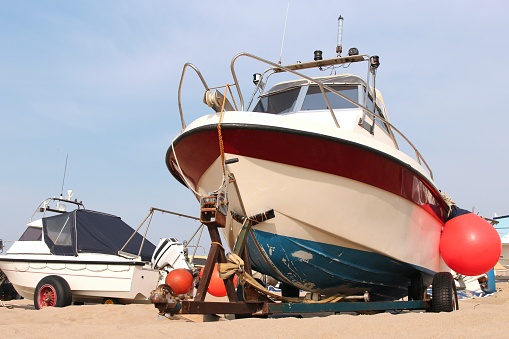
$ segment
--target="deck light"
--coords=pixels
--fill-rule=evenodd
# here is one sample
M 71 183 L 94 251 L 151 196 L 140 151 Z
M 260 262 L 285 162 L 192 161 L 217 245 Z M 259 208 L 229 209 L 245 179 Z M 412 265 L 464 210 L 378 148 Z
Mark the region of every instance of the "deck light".
M 314 60 L 317 61 L 322 60 L 322 51 L 320 50 L 315 50 L 314 53 Z
M 253 76 L 253 83 L 256 85 L 258 85 L 259 81 L 260 83 L 261 78 L 261 74 L 259 73 L 254 73 Z
M 359 53 L 358 49 L 354 47 L 352 48 L 350 48 L 348 52 L 348 55 L 351 56 L 358 55 Z
M 371 70 L 375 70 L 379 67 L 380 63 L 379 60 L 379 56 L 378 56 L 375 55 L 370 57 L 370 68 Z

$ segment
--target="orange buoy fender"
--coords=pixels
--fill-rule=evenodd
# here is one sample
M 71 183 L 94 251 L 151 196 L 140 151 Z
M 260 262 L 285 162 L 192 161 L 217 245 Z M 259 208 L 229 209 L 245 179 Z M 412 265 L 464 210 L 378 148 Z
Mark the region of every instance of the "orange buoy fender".
M 500 258 L 501 250 L 501 240 L 499 235 L 495 228 L 485 220 L 477 215 L 457 207 L 453 205 L 450 218 L 445 224 L 442 231 L 439 248 L 442 257 L 444 261 L 451 269 L 460 274 L 468 276 L 474 276 L 484 274 L 494 267 Z
M 165 279 L 165 283 L 170 286 L 173 291 L 176 295 L 185 294 L 191 289 L 194 279 L 192 273 L 188 270 L 183 268 L 179 268 L 173 270 L 168 273 Z
M 214 267 L 207 291 L 210 294 L 216 297 L 225 297 L 227 294 L 225 284 L 225 280 L 223 280 L 219 275 L 217 262 Z M 201 268 L 199 276 L 201 278 L 203 274 L 204 268 Z M 236 285 L 237 279 L 236 275 L 235 277 L 234 275 L 234 285 Z

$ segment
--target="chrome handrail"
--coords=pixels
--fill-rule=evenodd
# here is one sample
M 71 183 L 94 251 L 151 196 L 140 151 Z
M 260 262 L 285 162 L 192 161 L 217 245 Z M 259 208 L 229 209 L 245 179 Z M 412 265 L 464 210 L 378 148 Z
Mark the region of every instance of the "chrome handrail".
M 319 82 L 299 72 L 297 72 L 292 68 L 297 65 L 292 65 L 289 67 L 280 65 L 256 56 L 248 53 L 239 53 L 232 59 L 231 66 L 231 71 L 240 101 L 242 111 L 244 108 L 244 102 L 239 83 L 235 71 L 234 65 L 236 60 L 242 56 L 245 56 L 259 61 L 271 66 L 278 72 L 288 72 L 305 79 L 319 86 L 328 108 L 335 123 L 336 127 L 340 127 L 333 110 L 326 96 L 324 89 L 326 89 L 358 107 L 369 114 L 372 119 L 378 119 L 385 123 L 402 137 L 414 151 L 417 162 L 421 165 L 424 164 L 429 173 L 431 178 L 433 179 L 433 174 L 431 169 L 419 151 L 407 137 L 393 125 L 384 118 L 381 117 L 372 112 L 366 107 L 354 101 L 330 87 Z M 316 67 L 316 63 L 310 63 L 299 68 L 303 69 Z M 369 61 L 369 55 L 360 55 L 357 58 L 363 57 L 363 61 Z M 400 149 L 393 135 L 393 139 L 396 149 Z
M 183 67 L 182 73 L 179 85 L 178 94 L 178 103 L 181 121 L 183 131 L 186 127 L 186 124 L 184 118 L 181 101 L 181 92 L 184 78 L 187 67 L 191 68 L 196 72 L 205 88 L 206 92 L 210 89 L 207 84 L 201 73 L 195 65 L 191 63 L 186 63 Z
M 324 85 L 301 73 L 295 71 L 289 67 L 280 65 L 267 60 L 248 53 L 243 52 L 238 54 L 232 59 L 231 64 L 231 70 L 232 74 L 237 90 L 239 97 L 241 108 L 241 110 L 244 110 L 244 100 L 241 91 L 239 83 L 235 71 L 235 62 L 239 57 L 244 56 L 248 57 L 267 64 L 271 66 L 275 70 L 279 72 L 288 72 L 305 79 L 318 85 L 323 95 L 330 112 L 335 124 L 338 128 L 340 127 L 333 110 L 325 94 Z M 349 101 L 351 100 L 340 94 L 339 95 Z
M 241 111 L 244 111 L 244 100 L 241 89 L 235 70 L 235 62 L 241 57 L 247 57 L 269 65 L 272 70 L 277 73 L 284 72 L 290 73 L 307 80 L 311 83 L 316 84 L 320 89 L 336 127 L 340 127 L 334 112 L 326 95 L 325 90 L 329 91 L 340 97 L 350 103 L 358 107 L 371 116 L 372 119 L 378 119 L 389 126 L 389 130 L 395 145 L 395 149 L 400 149 L 392 131 L 396 131 L 410 147 L 414 150 L 416 160 L 420 165 L 424 165 L 433 180 L 433 172 L 419 151 L 407 137 L 386 119 L 379 116 L 372 112 L 366 107 L 351 99 L 327 85 L 320 82 L 299 72 L 294 69 L 304 69 L 326 65 L 330 65 L 339 60 L 344 63 L 364 61 L 369 61 L 369 55 L 361 55 L 306 63 L 283 66 L 249 53 L 242 52 L 234 56 L 230 66 L 232 75 L 239 99 Z M 192 68 L 198 75 L 206 91 L 210 90 L 201 73 L 196 66 L 191 63 L 186 63 L 183 68 L 178 93 L 178 102 L 180 115 L 183 131 L 186 127 L 182 110 L 181 97 L 181 93 L 183 81 L 187 67 Z

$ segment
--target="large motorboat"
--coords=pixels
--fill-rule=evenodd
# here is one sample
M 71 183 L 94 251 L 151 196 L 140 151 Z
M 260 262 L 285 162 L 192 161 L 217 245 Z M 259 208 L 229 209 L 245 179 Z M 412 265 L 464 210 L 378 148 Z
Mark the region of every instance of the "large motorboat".
M 391 123 L 381 92 L 374 86 L 380 58 L 360 53 L 352 47 L 346 55 L 341 55 L 342 48 L 339 44 L 334 58 L 324 59 L 321 51 L 315 51 L 313 61 L 283 65 L 246 53 L 237 54 L 231 62 L 232 79 L 226 86 L 210 87 L 198 68 L 189 62 L 184 66 L 178 94 L 182 130 L 173 140 L 166 154 L 166 164 L 171 174 L 200 200 L 213 195 L 217 197 L 218 209 L 223 209 L 226 216 L 225 239 L 230 248 L 234 247 L 244 219 L 235 216 L 249 217 L 269 210 L 274 212 L 274 217 L 252 226 L 246 243 L 253 269 L 277 279 L 285 286 L 323 295 L 343 294 L 352 295 L 368 292 L 373 300 L 394 300 L 408 295 L 419 300 L 437 272 L 449 271 L 439 252 L 440 235 L 450 208 L 433 181 L 433 174 L 416 147 Z M 186 71 L 195 70 L 204 88 L 203 102 L 214 110 L 186 125 L 181 97 Z M 249 101 L 241 89 L 237 68 L 239 59 L 249 60 L 241 64 L 243 71 L 251 61 L 261 64 L 265 72 L 254 74 L 255 89 Z M 363 76 L 356 75 L 355 68 L 359 66 Z M 280 83 L 274 80 L 277 76 L 285 76 Z M 326 70 L 330 75 L 315 74 Z
M 191 269 L 184 252 L 184 246 L 174 238 L 162 238 L 157 247 L 118 217 L 113 215 L 85 209 L 83 203 L 71 199 L 73 191 L 69 191 L 69 197 L 49 198 L 40 204 L 19 240 L 14 242 L 5 255 L 0 255 L 0 267 L 19 294 L 26 299 L 33 300 L 37 309 L 48 306 L 64 307 L 74 303 L 92 302 L 115 303 L 149 303 L 150 292 L 162 282 L 169 271 L 176 268 Z M 42 218 L 34 219 L 36 213 L 42 213 Z M 75 207 L 71 212 L 66 210 L 69 205 Z

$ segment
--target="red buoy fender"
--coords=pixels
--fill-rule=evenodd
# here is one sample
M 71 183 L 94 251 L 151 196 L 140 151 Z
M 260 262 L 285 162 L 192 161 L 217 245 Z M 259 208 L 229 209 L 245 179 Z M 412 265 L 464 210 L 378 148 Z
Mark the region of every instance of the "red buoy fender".
M 211 278 L 209 284 L 207 292 L 212 295 L 216 297 L 225 297 L 227 294 L 225 285 L 225 281 L 219 276 L 218 268 L 218 264 L 216 263 L 213 270 Z M 204 268 L 202 268 L 199 275 L 201 279 L 203 274 Z M 234 279 L 233 281 L 235 286 L 237 282 L 237 278 L 235 274 Z
M 499 235 L 495 228 L 485 220 L 477 215 L 467 211 L 456 208 L 456 215 L 447 221 L 444 226 L 440 241 L 440 252 L 444 261 L 451 269 L 460 274 L 468 276 L 474 276 L 484 274 L 493 268 L 499 260 L 501 252 L 501 240 Z
M 168 273 L 165 279 L 165 283 L 171 287 L 174 293 L 178 295 L 182 294 L 186 294 L 191 289 L 194 279 L 192 273 L 188 270 L 183 268 L 179 268 L 173 270 Z

